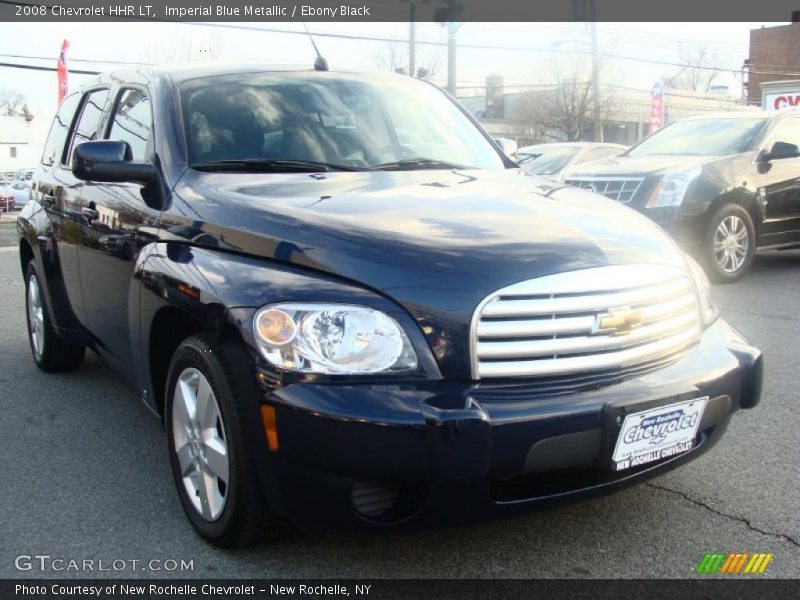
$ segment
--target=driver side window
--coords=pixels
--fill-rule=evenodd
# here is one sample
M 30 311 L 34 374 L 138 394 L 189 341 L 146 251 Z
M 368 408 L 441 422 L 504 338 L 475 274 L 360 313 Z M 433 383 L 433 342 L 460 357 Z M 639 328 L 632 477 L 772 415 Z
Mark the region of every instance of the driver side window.
M 770 141 L 767 145 L 767 150 L 771 149 L 775 142 L 782 142 L 792 144 L 800 147 L 800 118 L 790 118 L 777 126 L 770 137 Z
M 152 129 L 152 118 L 150 98 L 143 89 L 122 89 L 119 93 L 109 131 L 108 139 L 128 142 L 132 150 L 132 156 L 134 160 L 145 160 L 148 156 L 149 145 L 151 141 Z

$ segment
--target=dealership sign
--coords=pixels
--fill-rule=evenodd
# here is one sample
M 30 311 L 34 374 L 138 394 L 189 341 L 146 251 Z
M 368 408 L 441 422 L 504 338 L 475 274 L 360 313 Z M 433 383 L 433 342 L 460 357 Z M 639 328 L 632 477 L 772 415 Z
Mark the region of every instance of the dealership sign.
M 762 96 L 762 106 L 764 110 L 771 111 L 775 111 L 790 108 L 796 108 L 800 109 L 800 81 L 785 81 L 781 82 L 766 82 L 761 84 Z
M 800 91 L 796 91 L 792 92 L 777 93 L 764 94 L 764 109 L 772 111 L 779 110 L 786 108 L 791 108 L 800 107 Z

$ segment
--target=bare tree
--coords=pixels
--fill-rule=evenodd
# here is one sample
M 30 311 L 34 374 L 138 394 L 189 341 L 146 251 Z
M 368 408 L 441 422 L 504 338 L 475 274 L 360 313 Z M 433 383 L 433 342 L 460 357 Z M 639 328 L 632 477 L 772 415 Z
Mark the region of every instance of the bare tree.
M 680 61 L 682 65 L 677 71 L 670 76 L 664 78 L 665 87 L 690 90 L 700 92 L 708 92 L 719 75 L 717 56 L 708 52 L 704 46 L 693 51 L 683 48 L 680 52 Z
M 582 57 L 557 61 L 546 68 L 542 79 L 535 90 L 523 93 L 518 97 L 512 112 L 512 121 L 533 140 L 558 139 L 569 141 L 583 140 L 593 130 L 594 108 L 593 76 L 591 66 Z M 601 79 L 599 106 L 601 123 L 614 117 L 619 109 L 618 97 L 619 93 L 608 70 L 603 66 L 599 71 Z
M 552 134 L 548 132 L 545 106 L 541 90 L 537 91 L 526 91 L 517 95 L 511 112 L 510 119 L 519 138 L 524 139 L 526 144 L 533 144 L 552 140 Z
M 164 42 L 159 46 L 151 46 L 142 57 L 145 62 L 154 63 L 192 62 L 221 59 L 225 52 L 224 44 L 219 33 L 212 33 L 205 35 L 196 35 L 181 29 L 176 28 L 173 35 L 163 37 Z
M 381 70 L 406 73 L 409 65 L 409 51 L 407 43 L 397 42 L 388 42 L 376 51 L 373 58 L 376 67 Z M 416 54 L 417 73 L 412 75 L 426 79 L 433 78 L 437 75 L 441 67 L 442 57 L 441 49 L 437 47 L 417 45 Z
M 21 92 L 8 88 L 0 90 L 0 114 L 7 116 L 27 116 L 29 113 L 25 97 Z

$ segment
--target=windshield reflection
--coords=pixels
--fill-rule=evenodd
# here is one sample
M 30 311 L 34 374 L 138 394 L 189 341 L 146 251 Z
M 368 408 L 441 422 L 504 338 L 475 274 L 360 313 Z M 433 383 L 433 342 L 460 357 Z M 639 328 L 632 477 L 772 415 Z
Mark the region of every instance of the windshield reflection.
M 259 161 L 264 170 L 278 171 L 291 167 L 267 161 L 295 161 L 365 169 L 388 164 L 394 170 L 465 168 L 502 169 L 505 165 L 494 146 L 454 103 L 436 87 L 413 79 L 391 76 L 321 73 L 247 73 L 200 78 L 186 82 L 179 88 L 190 163 L 205 166 L 222 161 Z M 229 163 L 222 166 L 228 170 L 259 169 L 259 164 L 242 165 Z

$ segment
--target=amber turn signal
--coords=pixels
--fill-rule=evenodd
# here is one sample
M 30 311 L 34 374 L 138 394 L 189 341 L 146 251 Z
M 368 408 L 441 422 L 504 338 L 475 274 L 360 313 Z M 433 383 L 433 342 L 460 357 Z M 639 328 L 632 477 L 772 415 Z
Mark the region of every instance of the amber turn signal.
M 276 419 L 276 412 L 274 406 L 262 405 L 261 410 L 262 419 L 269 449 L 272 451 L 278 451 L 279 447 Z

